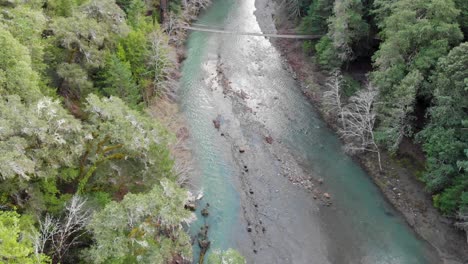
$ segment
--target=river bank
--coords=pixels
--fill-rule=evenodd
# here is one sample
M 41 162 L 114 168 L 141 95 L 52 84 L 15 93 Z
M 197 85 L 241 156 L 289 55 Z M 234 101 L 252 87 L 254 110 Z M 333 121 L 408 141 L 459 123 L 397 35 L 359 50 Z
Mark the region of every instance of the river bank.
M 468 263 L 468 248 L 464 234 L 453 226 L 453 220 L 442 216 L 432 205 L 431 196 L 425 192 L 423 184 L 416 179 L 414 172 L 418 165 L 413 165 L 419 161 L 401 157 L 397 158 L 390 157 L 387 152 L 382 154 L 383 165 L 383 172 L 380 172 L 377 164 L 376 157 L 370 154 L 364 154 L 354 157 L 368 173 L 385 196 L 405 218 L 408 223 L 420 236 L 431 244 L 437 251 L 444 263 Z M 300 42 L 286 39 L 275 39 L 271 41 L 282 55 L 290 70 L 296 77 L 300 84 L 303 93 L 315 106 L 329 126 L 336 131 L 335 120 L 327 115 L 321 106 L 321 99 L 326 79 L 326 75 L 315 66 L 309 56 L 304 54 Z M 256 15 L 263 31 L 271 32 L 276 29 L 279 33 L 294 29 L 294 24 L 286 18 L 285 13 L 270 0 L 256 0 L 257 11 Z M 272 19 L 276 22 L 276 28 L 271 26 Z

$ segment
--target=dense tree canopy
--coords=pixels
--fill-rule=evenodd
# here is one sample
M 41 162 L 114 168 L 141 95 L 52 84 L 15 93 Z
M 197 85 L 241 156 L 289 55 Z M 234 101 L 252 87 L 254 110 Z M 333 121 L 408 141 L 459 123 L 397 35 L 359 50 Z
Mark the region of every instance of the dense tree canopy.
M 156 185 L 150 192 L 143 194 L 127 194 L 121 202 L 111 202 L 101 211 L 95 215 L 89 227 L 92 231 L 97 242 L 87 253 L 87 259 L 93 263 L 170 263 L 174 259 L 181 257 L 185 259 L 191 259 L 191 245 L 189 235 L 181 228 L 181 223 L 189 219 L 191 213 L 183 208 L 187 198 L 187 193 L 182 189 L 171 182 L 164 180 L 160 186 Z
M 157 4 L 151 1 L 135 0 L 116 1 L 112 0 L 29 0 L 25 1 L 0 1 L 0 115 L 0 262 L 15 263 L 170 263 L 180 261 L 189 262 L 192 256 L 190 239 L 182 224 L 192 218 L 192 213 L 184 208 L 188 196 L 186 190 L 178 186 L 168 145 L 172 140 L 172 133 L 145 112 L 145 105 L 172 87 L 172 74 L 175 69 L 174 52 L 165 33 L 161 29 L 155 16 Z M 198 9 L 190 0 L 184 7 Z M 173 5 L 170 10 L 182 11 Z
M 333 1 L 319 0 L 312 0 L 306 14 L 302 19 L 299 29 L 305 33 L 326 34 L 315 46 L 314 59 L 326 70 L 334 70 L 340 67 L 346 74 L 348 65 L 353 64 L 358 58 L 372 54 L 372 67 L 367 82 L 371 82 L 378 94 L 372 110 L 376 112 L 374 133 L 376 143 L 396 155 L 403 137 L 421 144 L 426 156 L 426 171 L 421 179 L 426 183 L 427 190 L 433 194 L 435 204 L 444 214 L 455 216 L 459 210 L 465 216 L 468 209 L 467 140 L 468 63 L 467 59 L 468 49 L 467 42 L 460 44 L 467 37 L 468 27 L 468 1 L 458 0 L 391 0 L 355 1 L 337 0 Z M 339 89 L 325 92 L 325 101 L 332 95 L 339 95 L 334 97 L 333 104 L 351 101 L 351 95 L 347 95 L 345 86 L 342 82 Z
M 0 52 L 0 95 L 4 95 L 15 94 L 20 95 L 23 100 L 31 102 L 40 98 L 40 92 L 38 82 L 38 75 L 32 68 L 32 63 L 29 50 L 24 46 L 7 30 L 0 27 L 0 45 L 2 49 Z
M 428 170 L 424 178 L 430 191 L 439 191 L 444 190 L 441 195 L 436 198 L 436 203 L 445 213 L 450 213 L 468 206 L 468 170 L 462 165 L 466 164 L 468 145 L 468 133 L 467 128 L 468 116 L 467 112 L 468 106 L 468 43 L 464 43 L 454 49 L 445 57 L 439 60 L 436 72 L 432 77 L 434 84 L 434 106 L 429 109 L 430 122 L 420 134 L 427 157 Z

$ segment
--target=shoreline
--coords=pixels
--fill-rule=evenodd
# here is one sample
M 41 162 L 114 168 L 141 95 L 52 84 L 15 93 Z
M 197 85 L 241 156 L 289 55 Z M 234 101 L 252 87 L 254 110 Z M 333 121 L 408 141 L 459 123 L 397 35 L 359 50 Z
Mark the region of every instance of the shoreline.
M 398 159 L 392 158 L 384 151 L 382 157 L 383 172 L 379 171 L 376 159 L 371 153 L 364 153 L 351 157 L 358 162 L 371 178 L 381 191 L 383 195 L 403 216 L 406 221 L 418 235 L 436 249 L 444 263 L 468 263 L 468 247 L 464 233 L 453 226 L 453 220 L 443 216 L 433 207 L 431 196 L 425 192 L 423 184 L 415 178 L 413 171 L 404 164 L 409 162 L 406 158 Z M 326 77 L 303 52 L 300 43 L 294 40 L 276 39 L 269 40 L 281 55 L 288 69 L 300 85 L 302 93 L 306 96 L 322 118 L 332 131 L 337 132 L 336 122 L 325 113 L 321 107 L 321 95 L 324 91 L 323 87 Z M 272 31 L 271 27 L 262 22 L 261 16 L 270 15 L 275 22 L 274 30 L 280 32 L 286 29 L 294 28 L 293 24 L 287 20 L 281 10 L 271 0 L 256 0 L 256 15 L 262 31 Z M 259 8 L 263 12 L 258 12 Z
M 183 64 L 186 58 L 186 46 L 189 34 L 185 29 L 176 28 L 175 30 L 171 29 L 171 35 L 164 31 L 169 39 L 169 46 L 172 47 L 173 56 L 175 57 L 174 64 L 174 69 L 171 73 L 171 77 L 174 79 L 175 83 L 170 90 L 158 97 L 153 98 L 148 107 L 147 111 L 151 116 L 160 120 L 169 131 L 174 134 L 175 140 L 169 145 L 169 149 L 174 161 L 174 169 L 177 176 L 177 182 L 180 186 L 193 193 L 198 190 L 199 178 L 190 177 L 195 174 L 200 175 L 192 172 L 197 171 L 194 160 L 191 137 L 187 121 L 181 110 L 179 105 L 178 90 L 181 84 L 180 82 Z M 181 18 L 179 23 L 185 24 L 189 25 L 198 19 L 199 15 L 211 6 L 212 2 L 206 1 L 206 5 L 194 5 L 188 6 Z M 166 27 L 162 23 L 161 27 Z

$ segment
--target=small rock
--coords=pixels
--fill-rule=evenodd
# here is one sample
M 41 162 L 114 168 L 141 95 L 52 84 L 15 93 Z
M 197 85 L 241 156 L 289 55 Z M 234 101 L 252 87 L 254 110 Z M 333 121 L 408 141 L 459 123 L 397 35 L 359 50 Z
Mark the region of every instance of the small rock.
M 317 196 L 315 195 L 313 195 L 313 199 L 317 199 Z
M 253 251 L 256 255 L 257 251 L 255 248 Z
M 198 241 L 200 248 L 204 249 L 208 249 L 210 245 L 210 241 L 205 239 L 199 239 Z
M 319 184 L 323 184 L 323 180 L 324 182 L 323 178 L 321 178 L 318 180 Z
M 209 214 L 209 212 L 207 208 L 205 208 L 201 211 L 201 215 L 204 217 L 207 217 Z
M 220 128 L 221 123 L 219 119 L 215 119 L 214 121 L 213 119 L 213 124 L 215 128 L 219 130 Z
M 250 189 L 249 192 L 250 194 L 254 194 L 253 190 Z
M 266 232 L 266 228 L 264 227 L 262 227 L 262 232 L 265 233 Z
M 190 202 L 186 204 L 185 204 L 184 208 L 191 211 L 195 211 L 196 210 L 196 206 L 195 203 L 191 202 Z
M 247 229 L 248 232 L 252 232 L 252 227 L 250 226 L 248 226 Z
M 330 199 L 331 198 L 330 194 L 329 194 L 325 192 L 323 195 L 325 198 Z
M 239 152 L 242 153 L 246 152 L 245 151 L 245 149 L 243 148 L 239 148 Z
M 266 136 L 265 139 L 268 144 L 272 144 L 273 142 L 273 138 L 270 136 Z
M 222 134 L 220 135 L 224 137 L 226 135 L 224 133 L 220 133 Z

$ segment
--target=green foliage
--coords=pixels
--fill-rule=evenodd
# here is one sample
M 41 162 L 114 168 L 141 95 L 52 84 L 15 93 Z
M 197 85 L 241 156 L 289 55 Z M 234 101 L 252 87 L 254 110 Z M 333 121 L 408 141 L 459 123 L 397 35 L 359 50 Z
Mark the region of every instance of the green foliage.
M 104 1 L 93 1 L 89 4 L 81 7 L 79 12 L 74 12 L 73 16 L 69 17 L 58 17 L 51 25 L 57 44 L 66 51 L 68 58 L 68 63 L 80 63 L 87 67 L 98 67 L 103 65 L 105 57 L 105 47 L 111 46 L 119 36 L 124 36 L 128 32 L 128 28 L 124 22 L 124 14 L 115 4 L 111 4 L 109 0 Z
M 460 14 L 458 18 L 458 22 L 462 31 L 464 34 L 464 39 L 467 40 L 468 38 L 468 1 L 464 0 L 454 0 L 456 7 L 460 10 Z
M 467 190 L 468 171 L 466 166 L 468 143 L 468 134 L 466 130 L 468 102 L 468 43 L 464 43 L 450 51 L 448 56 L 440 60 L 435 73 L 432 78 L 434 85 L 434 106 L 429 110 L 430 118 L 430 124 L 418 135 L 423 144 L 423 148 L 427 156 L 427 172 L 423 178 L 431 192 L 441 192 L 436 204 L 444 213 L 453 213 L 458 210 L 462 203 L 461 197 Z
M 332 15 L 334 0 L 313 0 L 309 7 L 307 12 L 307 16 L 303 17 L 300 24 L 299 29 L 302 33 L 307 34 L 322 35 L 326 34 L 328 30 L 328 26 L 327 22 L 328 18 Z
M 80 65 L 73 63 L 63 63 L 57 66 L 57 74 L 60 78 L 62 83 L 61 86 L 62 93 L 68 97 L 77 98 L 84 97 L 91 92 L 93 87 L 93 83 L 88 79 L 87 73 Z
M 369 35 L 369 26 L 363 18 L 363 6 L 361 0 L 345 0 L 341 1 L 335 1 L 333 11 L 333 15 L 329 20 L 329 30 L 328 35 L 332 41 L 336 52 L 337 59 L 342 63 L 346 63 L 352 61 L 356 56 L 358 45 Z
M 31 232 L 27 232 L 28 228 L 30 231 L 32 227 L 30 222 L 13 211 L 0 211 L 0 238 L 1 242 L 0 247 L 0 263 L 19 264 L 27 264 L 50 263 L 50 259 L 44 254 L 35 254 L 31 238 Z
M 173 176 L 172 171 L 173 162 L 166 145 L 171 139 L 166 130 L 156 122 L 148 116 L 130 108 L 120 99 L 116 97 L 105 98 L 101 99 L 92 93 L 87 99 L 86 111 L 88 115 L 87 121 L 86 150 L 84 156 L 88 163 L 82 165 L 78 192 L 82 192 L 93 174 L 101 175 L 95 179 L 95 183 L 99 183 L 110 177 L 115 180 L 115 176 L 120 183 L 133 184 L 138 180 L 149 186 L 156 181 L 160 179 Z
M 380 123 L 375 134 L 377 142 L 378 142 L 392 152 L 398 150 L 399 145 L 404 136 L 412 136 L 412 116 L 410 115 L 413 111 L 414 104 L 417 92 L 420 88 L 423 80 L 423 76 L 419 71 L 415 70 L 410 73 L 403 78 L 400 84 L 394 87 L 394 91 L 392 91 L 392 97 L 381 96 L 382 103 L 378 106 Z
M 148 22 L 148 18 L 144 16 L 144 14 L 146 10 L 146 6 L 144 1 L 142 0 L 132 0 L 128 8 L 129 9 L 124 9 L 126 12 L 128 16 L 128 24 L 132 26 L 135 30 L 142 29 L 147 26 Z M 144 25 L 144 27 L 141 26 Z
M 23 180 L 28 180 L 32 177 L 37 177 L 42 178 L 53 177 L 58 174 L 58 168 L 71 166 L 76 163 L 77 159 L 81 153 L 81 124 L 68 114 L 66 110 L 62 108 L 59 102 L 46 97 L 28 106 L 22 102 L 19 96 L 14 95 L 0 98 L 0 140 L 0 147 L 2 155 L 0 157 L 0 175 L 2 179 L 11 179 L 17 177 Z
M 50 15 L 67 17 L 72 15 L 74 10 L 78 5 L 77 0 L 47 0 L 47 10 Z
M 302 45 L 303 52 L 309 55 L 314 51 L 315 51 L 315 43 L 316 43 L 315 41 L 307 40 L 308 41 L 304 41 Z
M 329 0 L 313 0 L 308 8 L 306 16 L 302 18 L 299 27 L 299 31 L 304 34 L 321 35 L 325 35 L 328 30 L 328 26 L 327 22 L 328 18 L 332 15 L 333 3 L 335 1 Z M 303 44 L 303 48 L 306 53 L 311 53 L 315 50 L 315 46 L 318 41 L 305 41 Z
M 238 252 L 237 251 L 232 249 L 229 249 L 225 251 L 215 251 L 209 255 L 208 260 L 208 264 L 245 264 L 246 262 L 245 258 Z
M 380 25 L 382 29 L 381 34 L 383 42 L 373 58 L 376 69 L 372 74 L 372 78 L 380 93 L 379 115 L 380 129 L 379 135 L 380 142 L 392 150 L 396 149 L 402 137 L 411 134 L 411 116 L 415 101 L 417 96 L 430 96 L 429 83 L 425 81 L 435 66 L 438 59 L 446 54 L 452 46 L 458 43 L 462 36 L 455 19 L 459 12 L 455 7 L 452 1 L 433 0 L 429 1 L 423 0 L 400 0 L 393 3 L 390 8 L 391 12 Z
M 97 210 L 105 208 L 98 217 L 112 221 L 120 216 L 127 217 L 130 210 L 136 213 L 118 232 L 108 228 L 99 236 L 101 227 L 93 229 L 98 239 L 91 252 L 101 255 L 109 261 L 120 259 L 123 263 L 135 261 L 140 254 L 144 262 L 160 262 L 183 258 L 191 259 L 191 247 L 188 236 L 180 225 L 190 214 L 183 207 L 186 197 L 185 191 L 174 185 L 173 161 L 166 145 L 173 139 L 159 123 L 142 111 L 143 99 L 148 103 L 155 90 L 162 91 L 168 87 L 173 61 L 167 38 L 148 14 L 147 6 L 155 4 L 141 0 L 101 1 L 77 0 L 10 0 L 1 2 L 0 23 L 0 163 L 0 203 L 7 208 L 17 208 L 32 215 L 54 215 L 55 219 L 61 219 L 65 206 L 75 192 L 79 193 Z M 34 255 L 30 232 L 26 232 L 18 215 L 0 213 L 0 263 L 43 263 L 52 261 L 42 254 Z M 75 257 L 83 248 L 77 244 L 88 246 L 92 243 L 90 236 L 72 235 L 78 240 L 65 239 L 65 243 L 72 242 L 70 250 L 62 248 L 57 254 L 66 262 L 74 263 L 80 261 Z M 125 246 L 124 258 L 120 258 L 120 252 L 101 252 L 100 243 L 111 243 L 124 239 L 110 246 Z M 122 203 L 111 202 L 120 199 L 128 192 L 146 192 L 154 187 L 148 194 L 128 194 Z M 57 98 L 56 90 L 66 98 L 63 105 Z M 178 11 L 177 1 L 172 1 L 170 9 Z M 34 231 L 34 243 L 39 242 L 40 234 Z M 104 94 L 110 98 L 99 98 L 96 93 Z M 120 211 L 114 219 L 113 209 Z M 38 249 L 49 253 L 55 250 Z M 48 239 L 46 249 L 52 247 Z M 54 256 L 54 262 L 61 261 Z M 69 110 L 79 119 L 73 117 Z
M 333 42 L 331 38 L 327 35 L 327 36 L 322 37 L 315 47 L 317 52 L 316 57 L 316 62 L 322 66 L 324 68 L 328 70 L 332 70 L 340 67 L 341 65 L 340 60 L 339 62 L 337 52 L 333 44 Z
M 136 82 L 139 84 L 143 83 L 144 79 L 149 77 L 147 72 L 146 63 L 150 52 L 150 48 L 146 36 L 146 32 L 141 30 L 133 31 L 130 32 L 126 38 L 122 39 L 121 43 L 125 54 L 125 56 L 130 64 L 132 72 Z
M 134 2 L 137 2 L 134 0 L 115 0 L 116 4 L 128 15 L 129 10 Z
M 150 101 L 148 97 L 152 95 L 156 92 L 163 92 L 167 90 L 171 84 L 171 71 L 174 67 L 175 63 L 175 56 L 173 50 L 168 43 L 168 39 L 161 31 L 158 27 L 151 27 L 147 24 L 143 24 L 147 26 L 139 30 L 131 31 L 126 38 L 122 39 L 121 44 L 123 49 L 123 53 L 125 57 L 130 64 L 133 76 L 135 81 L 139 86 L 145 102 Z
M 32 64 L 28 49 L 24 46 L 16 39 L 12 35 L 10 32 L 0 27 L 0 45 L 2 48 L 0 51 L 0 95 L 19 94 L 24 101 L 31 102 L 40 98 L 40 91 L 38 87 L 38 75 L 32 68 Z
M 192 216 L 190 212 L 184 209 L 184 205 L 187 199 L 187 193 L 171 181 L 163 180 L 160 185 L 156 185 L 150 192 L 143 194 L 127 194 L 121 202 L 110 202 L 103 210 L 96 213 L 89 227 L 94 237 L 96 243 L 86 254 L 85 258 L 92 263 L 145 263 L 171 263 L 172 259 L 178 256 L 191 260 L 191 245 L 189 237 L 182 228 L 181 223 L 188 220 Z
M 342 84 L 342 94 L 348 98 L 354 95 L 355 95 L 355 93 L 361 89 L 361 84 L 350 75 L 346 75 L 346 73 L 343 77 Z
M 316 58 L 319 64 L 328 70 L 334 69 L 355 59 L 360 52 L 360 48 L 367 37 L 369 33 L 369 24 L 363 19 L 364 12 L 361 0 L 344 0 L 342 1 L 334 1 L 333 8 L 333 15 L 330 16 L 331 1 L 314 1 L 311 7 L 309 16 L 303 22 L 302 28 L 309 28 L 319 34 L 325 33 L 325 27 L 323 18 L 328 17 L 328 33 L 317 43 L 316 48 L 317 53 Z
M 40 10 L 34 10 L 25 6 L 19 6 L 15 8 L 3 10 L 5 11 L 0 14 L 0 24 L 4 26 L 21 44 L 28 48 L 31 59 L 31 64 L 34 71 L 41 72 L 45 70 L 45 65 L 43 61 L 44 51 L 44 44 L 41 35 L 46 25 L 46 18 Z
M 399 0 L 374 0 L 372 5 L 372 9 L 371 12 L 377 25 L 380 27 L 384 27 L 384 21 L 387 17 L 391 15 L 393 5 Z
M 120 59 L 119 57 L 123 57 L 125 60 L 125 56 L 112 54 L 108 56 L 108 57 L 104 71 L 104 91 L 106 95 L 111 96 L 116 96 L 122 99 L 131 106 L 136 107 L 142 100 L 142 95 L 140 90 L 133 79 L 131 69 L 130 63 L 126 61 Z

